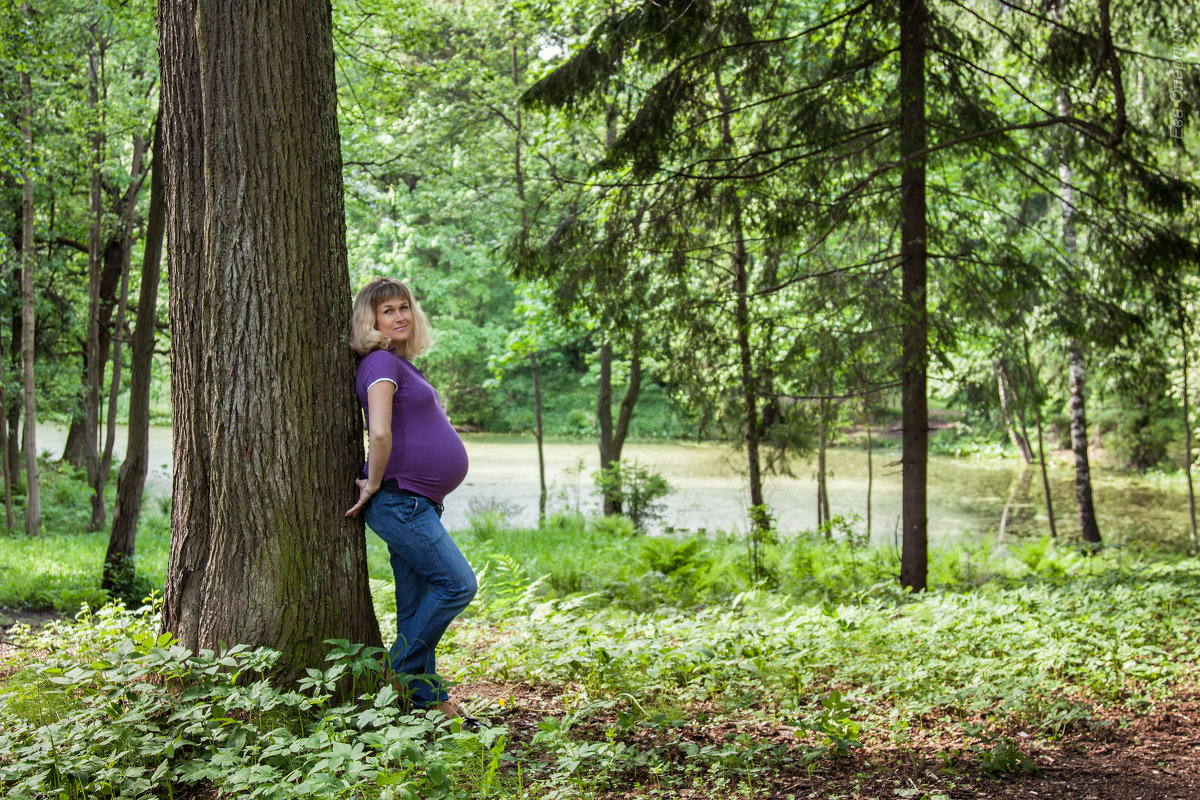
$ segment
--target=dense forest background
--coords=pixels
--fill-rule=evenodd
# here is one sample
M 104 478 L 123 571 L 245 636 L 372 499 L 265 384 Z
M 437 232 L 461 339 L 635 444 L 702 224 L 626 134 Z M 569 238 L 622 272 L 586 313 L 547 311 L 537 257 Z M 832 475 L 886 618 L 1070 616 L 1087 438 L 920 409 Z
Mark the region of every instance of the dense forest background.
M 902 280 L 902 135 L 899 45 L 888 8 L 868 4 L 668 4 L 399 2 L 342 0 L 333 9 L 352 285 L 385 273 L 411 282 L 432 319 L 438 340 L 423 366 L 457 424 L 470 431 L 533 432 L 535 376 L 547 435 L 609 437 L 625 400 L 630 436 L 724 439 L 764 449 L 764 471 L 854 433 L 899 430 L 905 330 L 914 317 Z M 928 222 L 925 336 L 931 402 L 956 424 L 934 431 L 932 451 L 1008 443 L 1033 458 L 1039 426 L 1047 448 L 1071 448 L 1071 364 L 1077 367 L 1091 446 L 1128 470 L 1180 470 L 1189 463 L 1188 364 L 1196 349 L 1194 203 L 1195 20 L 1172 4 L 1104 3 L 936 3 L 925 20 L 924 126 Z M 61 2 L 8 5 L 2 21 L 3 133 L 0 350 L 10 469 L 20 464 L 22 258 L 30 258 L 35 315 L 36 415 L 80 429 L 127 414 L 132 332 L 151 200 L 148 178 L 159 91 L 153 2 Z M 150 411 L 156 424 L 170 421 L 164 290 L 159 293 Z M 33 245 L 24 243 L 22 191 L 32 183 Z
M 1200 547 L 1192 488 L 1200 250 L 1195 231 L 1200 40 L 1194 8 L 1153 0 L 796 0 L 9 0 L 0 7 L 0 443 L 7 535 L 0 535 L 0 783 L 12 797 L 728 798 L 733 797 L 1198 797 L 1200 749 L 1191 734 L 1200 699 Z M 475 477 L 491 468 L 496 496 L 475 495 L 452 534 L 478 577 L 478 595 L 440 643 L 437 666 L 473 721 L 407 704 L 408 680 L 382 667 L 397 615 L 390 548 L 346 514 L 363 453 L 342 313 L 354 288 L 380 273 L 409 281 L 434 324 L 436 346 L 419 362 L 460 429 L 514 435 L 467 437 Z M 695 482 L 699 522 L 647 530 L 667 482 L 622 449 L 635 438 L 719 464 Z M 563 451 L 599 453 L 594 476 L 573 470 L 575 501 L 547 508 L 545 437 Z M 144 497 L 150 423 L 172 427 L 172 494 Z M 801 467 L 811 475 L 776 483 L 817 503 L 785 521 L 763 483 Z M 538 443 L 539 515 L 515 521 L 513 487 L 531 488 L 532 439 Z M 62 459 L 39 453 L 37 421 L 67 428 Z M 891 492 L 872 529 L 872 481 Z M 589 476 L 600 508 L 578 502 Z

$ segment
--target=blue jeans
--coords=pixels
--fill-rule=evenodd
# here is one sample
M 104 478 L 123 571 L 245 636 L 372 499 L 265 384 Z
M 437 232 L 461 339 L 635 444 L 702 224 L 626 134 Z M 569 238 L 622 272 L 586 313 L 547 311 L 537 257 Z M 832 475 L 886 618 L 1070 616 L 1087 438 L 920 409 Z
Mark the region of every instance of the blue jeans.
M 408 495 L 383 486 L 370 500 L 364 510 L 367 524 L 388 546 L 395 583 L 398 638 L 391 648 L 389 659 L 394 672 L 421 677 L 410 682 L 413 706 L 421 708 L 435 705 L 449 698 L 436 672 L 435 649 L 449 624 L 473 599 L 477 590 L 476 578 L 470 566 L 441 523 L 441 507 L 425 497 Z

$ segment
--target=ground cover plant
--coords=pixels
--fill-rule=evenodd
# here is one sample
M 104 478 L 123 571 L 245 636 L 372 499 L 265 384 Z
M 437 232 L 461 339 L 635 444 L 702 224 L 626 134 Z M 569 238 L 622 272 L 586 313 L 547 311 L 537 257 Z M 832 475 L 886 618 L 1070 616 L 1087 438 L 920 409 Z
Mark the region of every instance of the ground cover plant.
M 479 520 L 459 536 L 480 577 L 480 596 L 448 640 L 445 664 L 459 683 L 454 692 L 486 726 L 473 732 L 439 716 L 405 712 L 392 689 L 379 680 L 377 653 L 346 642 L 331 643 L 328 664 L 295 686 L 273 686 L 261 676 L 275 655 L 265 650 L 190 653 L 159 634 L 153 602 L 137 610 L 110 604 L 14 637 L 1 688 L 0 779 L 10 797 L 183 797 L 197 792 L 246 797 L 785 797 L 823 784 L 852 798 L 886 758 L 905 766 L 915 797 L 949 796 L 980 781 L 1012 786 L 1041 767 L 1038 754 L 1070 738 L 1118 730 L 1172 698 L 1199 661 L 1200 567 L 1191 562 L 1109 549 L 1093 557 L 1039 539 L 1001 551 L 979 545 L 950 549 L 931 560 L 937 589 L 915 598 L 895 588 L 895 551 L 850 539 L 828 541 L 819 533 L 780 537 L 763 552 L 766 578 L 751 583 L 746 544 L 737 537 L 636 537 L 627 526 L 563 513 L 538 532 L 512 529 L 493 517 Z M 391 612 L 384 553 L 372 551 L 377 610 L 386 629 Z M 86 561 L 88 537 L 77 537 L 68 560 Z M 150 520 L 146 539 L 161 537 Z

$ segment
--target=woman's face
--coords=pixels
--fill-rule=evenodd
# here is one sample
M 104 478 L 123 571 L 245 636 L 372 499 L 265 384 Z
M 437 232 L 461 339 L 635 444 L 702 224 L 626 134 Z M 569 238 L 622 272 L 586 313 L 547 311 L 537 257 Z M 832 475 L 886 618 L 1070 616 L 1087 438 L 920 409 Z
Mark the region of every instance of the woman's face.
M 402 297 L 397 297 L 381 302 L 376 308 L 375 328 L 387 337 L 398 348 L 410 338 L 413 324 L 413 318 L 409 299 Z

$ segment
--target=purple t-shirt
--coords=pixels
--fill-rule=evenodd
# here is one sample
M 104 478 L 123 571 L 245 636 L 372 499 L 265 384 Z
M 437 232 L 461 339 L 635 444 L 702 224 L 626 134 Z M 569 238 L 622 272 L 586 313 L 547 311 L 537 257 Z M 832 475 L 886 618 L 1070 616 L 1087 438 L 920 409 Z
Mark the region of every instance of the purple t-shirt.
M 422 495 L 441 505 L 445 496 L 460 484 L 467 474 L 468 460 L 463 442 L 452 426 L 442 406 L 437 392 L 411 363 L 390 350 L 375 350 L 363 358 L 357 369 L 356 389 L 369 429 L 368 388 L 379 380 L 389 381 L 396 386 L 392 409 L 392 450 L 382 479 L 395 479 L 400 488 Z

